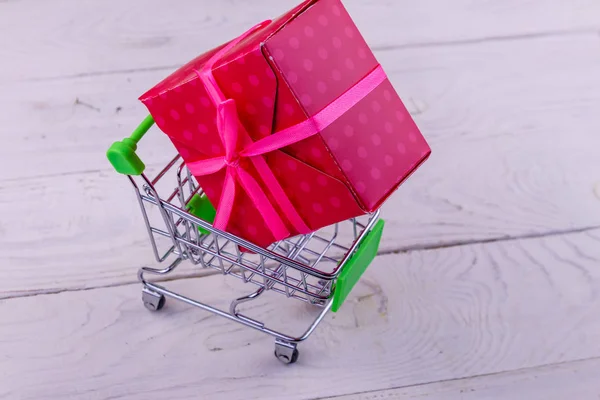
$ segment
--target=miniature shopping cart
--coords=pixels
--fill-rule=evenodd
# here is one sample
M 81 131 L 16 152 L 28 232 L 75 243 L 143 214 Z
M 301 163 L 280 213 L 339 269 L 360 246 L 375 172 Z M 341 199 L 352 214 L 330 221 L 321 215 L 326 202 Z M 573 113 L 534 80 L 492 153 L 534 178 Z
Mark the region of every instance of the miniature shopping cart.
M 342 222 L 309 234 L 282 240 L 266 248 L 262 248 L 236 236 L 213 227 L 211 223 L 215 215 L 215 210 L 178 155 L 151 179 L 144 174 L 145 166 L 136 153 L 137 143 L 155 123 L 149 115 L 129 138 L 113 144 L 106 154 L 117 172 L 128 176 L 138 200 L 156 259 L 160 263 L 172 260 L 166 268 L 160 269 L 145 267 L 139 270 L 138 277 L 143 285 L 142 298 L 145 307 L 152 311 L 159 311 L 165 305 L 165 296 L 200 308 L 275 337 L 275 356 L 287 365 L 298 360 L 297 345 L 307 339 L 330 310 L 337 312 L 352 289 L 377 253 L 384 223 L 379 217 L 379 212 Z M 225 275 L 234 276 L 257 287 L 253 293 L 232 300 L 228 312 L 174 292 L 146 279 L 146 274 L 164 276 L 174 271 L 184 259 L 201 268 L 214 269 Z M 239 304 L 256 299 L 267 291 L 275 292 L 289 298 L 300 300 L 321 308 L 316 318 L 301 336 L 288 335 L 269 328 L 265 323 L 241 314 L 238 309 Z M 175 190 L 169 189 L 163 198 L 156 189 L 161 183 L 174 184 Z

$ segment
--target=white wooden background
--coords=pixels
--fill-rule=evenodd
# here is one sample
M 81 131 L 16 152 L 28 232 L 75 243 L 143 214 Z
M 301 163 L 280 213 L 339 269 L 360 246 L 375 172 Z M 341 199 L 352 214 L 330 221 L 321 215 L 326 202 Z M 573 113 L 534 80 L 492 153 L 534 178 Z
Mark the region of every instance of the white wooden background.
M 348 0 L 344 2 L 433 147 L 433 157 L 383 208 L 388 222 L 380 254 L 340 313 L 328 317 L 301 350 L 300 362 L 292 367 L 281 366 L 272 355 L 272 340 L 197 310 L 171 302 L 162 314 L 150 314 L 142 307 L 136 269 L 153 262 L 139 213 L 126 180 L 113 172 L 103 156 L 109 143 L 126 135 L 146 114 L 136 97 L 192 57 L 297 4 L 296 0 L 0 0 L 0 383 L 0 398 L 11 399 L 250 399 L 579 399 L 600 399 L 600 0 Z M 185 292 L 221 304 L 247 289 L 221 276 L 200 276 L 190 269 L 170 284 Z M 252 312 L 291 325 L 311 316 L 311 311 L 292 301 L 282 314 L 276 298 L 267 297 L 252 304 Z M 140 152 L 156 168 L 171 155 L 163 135 L 144 138 Z

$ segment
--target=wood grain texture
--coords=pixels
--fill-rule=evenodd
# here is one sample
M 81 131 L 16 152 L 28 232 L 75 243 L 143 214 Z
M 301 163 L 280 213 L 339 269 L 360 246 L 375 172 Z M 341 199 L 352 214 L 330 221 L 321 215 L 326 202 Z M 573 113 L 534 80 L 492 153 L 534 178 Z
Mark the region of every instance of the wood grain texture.
M 600 357 L 600 230 L 548 238 L 462 246 L 378 257 L 338 314 L 328 316 L 307 342 L 302 345 L 299 363 L 288 369 L 272 357 L 272 338 L 171 300 L 162 313 L 151 314 L 141 306 L 139 285 L 18 298 L 0 302 L 0 371 L 0 397 L 8 399 L 96 399 L 211 398 L 234 399 L 282 399 L 305 399 L 334 396 L 435 382 Z M 294 330 L 315 312 L 302 303 L 289 301 L 270 293 L 242 308 L 252 318 L 265 319 L 269 326 Z M 222 307 L 235 296 L 252 290 L 232 278 L 218 276 L 170 282 L 170 287 Z
M 153 263 L 142 221 L 127 182 L 109 169 L 103 154 L 109 143 L 129 133 L 145 114 L 136 96 L 193 56 L 228 39 L 262 19 L 278 15 L 300 0 L 178 0 L 175 4 L 158 0 L 0 0 L 0 262 L 0 399 L 151 399 L 155 398 L 292 399 L 339 398 L 343 400 L 408 398 L 447 399 L 600 399 L 598 372 L 600 353 L 600 228 L 600 135 L 600 38 L 600 3 L 596 0 L 509 0 L 498 2 L 472 0 L 403 0 L 343 0 L 432 145 L 434 156 L 385 206 L 386 230 L 381 250 L 399 252 L 378 257 L 339 314 L 329 316 L 302 349 L 301 361 L 291 369 L 281 366 L 272 356 L 272 339 L 171 300 L 162 314 L 150 314 L 141 306 L 139 285 L 132 285 L 137 267 Z M 296 331 L 316 310 L 269 293 L 243 309 L 250 315 Z M 165 283 L 185 293 L 227 308 L 229 300 L 252 289 L 231 278 L 212 276 Z M 140 151 L 152 170 L 172 155 L 165 136 L 155 133 L 143 141 Z M 188 266 L 177 277 L 204 274 Z
M 19 0 L 0 3 L 0 59 L 5 60 L 0 67 L 0 81 L 22 80 L 170 66 L 184 63 L 206 49 L 216 46 L 242 32 L 259 21 L 277 16 L 298 4 L 301 0 L 238 0 L 216 1 L 179 0 L 176 5 L 159 0 L 98 1 L 88 0 L 57 0 L 49 1 Z M 597 17 L 600 7 L 595 0 L 532 0 L 525 2 L 518 0 L 505 1 L 495 4 L 473 0 L 446 1 L 442 0 L 426 0 L 417 2 L 381 0 L 375 1 L 345 0 L 344 3 L 369 42 L 377 48 L 423 44 L 478 40 L 497 37 L 538 35 L 599 29 L 600 23 Z
M 459 46 L 378 51 L 377 57 L 426 136 L 432 143 L 434 159 L 449 146 L 489 140 L 518 140 L 537 135 L 556 141 L 567 135 L 574 144 L 588 143 L 597 145 L 600 118 L 596 112 L 600 99 L 600 54 L 596 51 L 599 40 L 597 35 L 588 34 L 573 37 L 541 38 L 519 41 L 480 43 Z M 158 71 L 136 72 L 44 82 L 15 83 L 4 85 L 0 93 L 0 137 L 4 144 L 0 150 L 0 180 L 109 169 L 104 153 L 110 143 L 128 135 L 148 113 L 136 98 L 172 72 L 171 68 Z M 164 135 L 154 132 L 145 138 L 140 147 L 143 159 L 154 166 L 171 158 L 170 145 Z M 28 161 L 14 168 L 16 154 Z
M 600 183 L 600 158 L 596 157 L 600 142 L 600 54 L 595 50 L 600 42 L 596 36 L 585 36 L 477 44 L 445 48 L 409 49 L 380 52 L 380 57 L 433 148 L 433 157 L 384 206 L 384 216 L 388 221 L 382 249 L 387 251 L 546 233 L 600 225 L 600 198 L 595 190 Z M 0 150 L 0 261 L 9 279 L 0 280 L 0 291 L 3 296 L 26 292 L 80 288 L 132 282 L 137 268 L 152 261 L 140 214 L 127 180 L 110 170 L 103 154 L 109 143 L 125 135 L 144 115 L 134 96 L 165 72 L 145 72 L 56 82 L 36 82 L 15 86 L 13 90 L 0 92 L 0 108 L 9 112 L 0 114 L 1 135 L 4 145 Z M 172 155 L 165 136 L 154 131 L 140 146 L 143 159 L 163 162 Z M 73 103 L 77 97 L 99 108 L 100 112 Z
M 389 400 L 412 399 L 443 400 L 493 400 L 516 399 L 539 400 L 563 400 L 567 399 L 588 400 L 597 400 L 600 396 L 600 381 L 597 376 L 600 368 L 600 359 L 578 361 L 479 377 L 387 390 L 364 393 L 345 396 L 338 396 L 321 400 Z

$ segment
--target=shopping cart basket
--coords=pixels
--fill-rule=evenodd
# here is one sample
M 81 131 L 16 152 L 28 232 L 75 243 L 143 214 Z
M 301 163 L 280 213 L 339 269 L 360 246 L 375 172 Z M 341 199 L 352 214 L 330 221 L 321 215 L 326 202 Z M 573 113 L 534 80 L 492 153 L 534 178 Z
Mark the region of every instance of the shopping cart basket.
M 144 174 L 145 165 L 136 154 L 137 144 L 155 122 L 149 115 L 130 137 L 115 143 L 108 150 L 107 157 L 117 172 L 126 175 L 133 186 L 149 236 L 156 260 L 160 263 L 172 260 L 165 269 L 142 267 L 137 275 L 143 285 L 142 298 L 145 307 L 152 311 L 157 311 L 164 307 L 166 296 L 200 308 L 275 337 L 275 356 L 286 364 L 297 362 L 298 357 L 297 345 L 307 339 L 330 310 L 336 313 L 377 253 L 384 225 L 377 212 L 339 223 L 316 232 L 283 240 L 266 248 L 262 248 L 236 236 L 214 228 L 211 224 L 216 212 L 178 154 L 152 180 Z M 215 269 L 225 275 L 234 276 L 259 288 L 251 294 L 234 299 L 226 311 L 184 296 L 146 279 L 146 274 L 164 276 L 174 271 L 184 259 L 202 268 Z M 240 304 L 256 299 L 267 290 L 320 307 L 321 311 L 301 336 L 288 335 L 269 328 L 265 323 L 243 315 L 237 310 Z M 167 197 L 160 196 L 156 187 L 171 176 L 177 186 Z M 152 212 L 157 214 L 157 223 L 150 217 Z M 159 246 L 160 237 L 169 244 Z

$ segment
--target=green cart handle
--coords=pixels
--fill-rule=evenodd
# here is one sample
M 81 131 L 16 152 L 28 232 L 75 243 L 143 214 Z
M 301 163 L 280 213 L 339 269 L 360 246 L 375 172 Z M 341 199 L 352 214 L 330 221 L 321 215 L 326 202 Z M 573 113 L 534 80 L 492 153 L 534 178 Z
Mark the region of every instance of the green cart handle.
M 153 117 L 149 114 L 133 132 L 130 137 L 124 139 L 116 142 L 111 145 L 106 154 L 109 161 L 116 171 L 120 174 L 138 176 L 144 173 L 145 165 L 141 160 L 136 153 L 138 143 L 148 131 L 155 123 Z
M 120 174 L 132 176 L 141 176 L 145 169 L 145 165 L 136 153 L 138 143 L 155 123 L 153 117 L 149 114 L 133 132 L 130 137 L 124 139 L 116 142 L 111 145 L 106 154 L 107 158 L 116 171 Z M 190 200 L 187 205 L 187 210 L 195 216 L 208 222 L 213 223 L 216 213 L 215 209 L 205 195 L 196 193 Z M 200 232 L 204 234 L 209 234 L 209 232 L 203 228 L 199 227 Z

